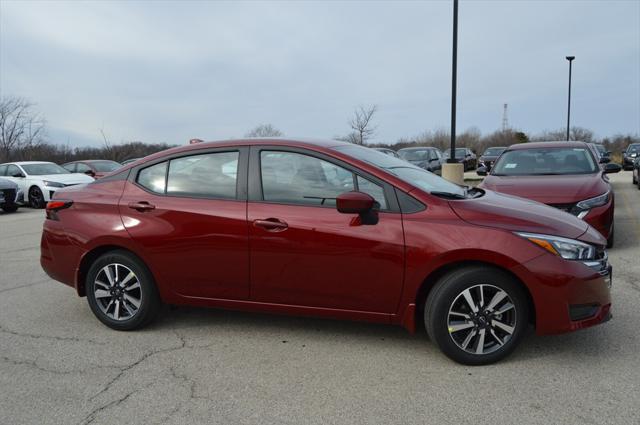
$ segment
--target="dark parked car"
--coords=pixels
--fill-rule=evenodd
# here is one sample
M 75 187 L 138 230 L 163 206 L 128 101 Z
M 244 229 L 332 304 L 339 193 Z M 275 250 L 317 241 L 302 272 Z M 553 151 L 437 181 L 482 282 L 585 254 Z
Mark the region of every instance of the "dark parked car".
M 478 160 L 478 166 L 484 167 L 488 170 L 490 170 L 492 166 L 500 155 L 508 148 L 504 147 L 490 147 L 486 149 L 486 150 Z
M 398 153 L 394 150 L 387 148 L 373 148 L 373 149 L 383 153 L 397 158 L 399 157 Z
M 432 340 L 452 359 L 467 364 L 483 364 L 500 360 L 514 350 L 532 320 L 539 334 L 559 334 L 599 324 L 610 318 L 610 271 L 603 236 L 582 220 L 545 205 L 476 188 L 463 188 L 402 160 L 356 145 L 341 142 L 254 139 L 194 144 L 163 151 L 85 186 L 60 189 L 47 207 L 41 243 L 41 264 L 50 277 L 75 288 L 79 296 L 86 296 L 91 310 L 107 327 L 130 331 L 151 322 L 163 303 L 360 320 L 401 325 L 413 333 L 422 320 Z
M 61 166 L 72 173 L 83 173 L 95 178 L 100 178 L 111 172 L 116 170 L 122 167 L 122 164 L 109 160 L 83 160 L 81 161 L 72 161 Z
M 23 195 L 19 188 L 17 184 L 9 180 L 0 177 L 0 208 L 5 212 L 13 212 L 17 211 L 20 203 L 23 202 Z
M 467 148 L 457 148 L 455 151 L 455 158 L 457 163 L 463 163 L 464 171 L 473 170 L 477 168 L 477 158 L 475 154 L 471 149 Z M 450 150 L 444 150 L 444 158 L 446 159 L 450 158 Z
M 399 157 L 410 163 L 433 173 L 440 174 L 443 161 L 443 154 L 439 149 L 432 147 L 415 147 L 413 148 L 404 148 L 397 151 Z
M 636 158 L 640 157 L 640 143 L 634 143 L 629 145 L 623 153 L 623 163 L 622 165 L 624 170 L 629 170 L 633 169 L 633 164 Z
M 632 180 L 634 184 L 637 184 L 639 191 L 640 189 L 640 157 L 637 157 L 635 161 L 634 162 L 633 175 Z
M 609 247 L 613 245 L 614 237 L 614 193 L 608 180 L 602 174 L 620 171 L 620 165 L 608 163 L 602 170 L 588 143 L 580 142 L 572 142 L 562 141 L 519 144 L 509 147 L 499 158 L 489 174 L 480 185 L 480 187 L 541 202 L 565 211 L 584 220 L 599 231 L 608 241 Z M 480 169 L 478 174 L 486 174 L 486 170 Z

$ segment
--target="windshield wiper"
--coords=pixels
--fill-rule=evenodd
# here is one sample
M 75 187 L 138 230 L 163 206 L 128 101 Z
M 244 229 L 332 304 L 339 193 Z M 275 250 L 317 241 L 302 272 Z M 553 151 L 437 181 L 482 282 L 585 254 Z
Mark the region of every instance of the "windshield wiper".
M 464 195 L 463 195 L 456 193 L 440 191 L 431 191 L 430 194 L 444 198 L 451 199 L 466 199 L 468 198 Z

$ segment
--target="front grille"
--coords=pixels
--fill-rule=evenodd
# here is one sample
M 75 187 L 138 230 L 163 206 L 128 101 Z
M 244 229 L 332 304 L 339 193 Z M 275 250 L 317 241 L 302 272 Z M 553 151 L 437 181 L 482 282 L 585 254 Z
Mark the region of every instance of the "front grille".
M 584 261 L 584 264 L 596 271 L 601 275 L 606 276 L 609 272 L 608 255 L 605 249 L 598 247 L 597 250 L 595 259 L 588 261 Z
M 4 197 L 4 202 L 8 204 L 12 204 L 15 202 L 16 198 L 16 190 L 14 189 L 6 189 L 2 190 Z
M 561 210 L 566 212 L 571 213 L 574 208 L 576 204 L 574 203 L 570 203 L 568 204 L 547 204 L 550 206 Z

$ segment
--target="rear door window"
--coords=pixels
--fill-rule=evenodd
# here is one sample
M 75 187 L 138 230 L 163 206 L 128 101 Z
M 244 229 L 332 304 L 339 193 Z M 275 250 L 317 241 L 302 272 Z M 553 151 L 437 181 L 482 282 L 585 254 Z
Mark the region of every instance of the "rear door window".
M 164 194 L 166 187 L 166 176 L 167 162 L 163 162 L 143 169 L 138 173 L 137 183 L 148 190 L 155 193 Z
M 195 155 L 173 159 L 169 164 L 168 180 L 166 190 L 167 194 L 175 195 L 216 198 L 221 199 L 235 199 L 239 152 L 234 150 L 233 152 L 220 152 Z

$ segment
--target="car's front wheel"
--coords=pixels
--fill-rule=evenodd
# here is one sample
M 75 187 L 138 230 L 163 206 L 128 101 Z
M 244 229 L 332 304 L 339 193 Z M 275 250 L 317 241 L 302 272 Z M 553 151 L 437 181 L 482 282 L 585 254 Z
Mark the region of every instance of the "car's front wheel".
M 18 210 L 18 206 L 16 205 L 5 205 L 1 207 L 4 212 L 8 213 L 12 213 L 17 211 Z
M 85 284 L 88 303 L 95 316 L 104 324 L 116 330 L 132 330 L 140 328 L 151 322 L 157 315 L 160 309 L 161 301 L 153 277 L 147 268 L 138 258 L 126 251 L 112 251 L 101 256 L 90 266 Z
M 29 203 L 32 208 L 40 209 L 45 207 L 45 203 L 44 196 L 41 190 L 38 186 L 32 186 L 29 190 Z
M 425 325 L 429 336 L 447 356 L 459 363 L 471 365 L 479 365 L 493 363 L 506 357 L 515 349 L 528 326 L 528 302 L 522 286 L 509 275 L 497 269 L 483 266 L 473 266 L 456 270 L 446 275 L 438 281 L 426 300 L 424 313 Z

